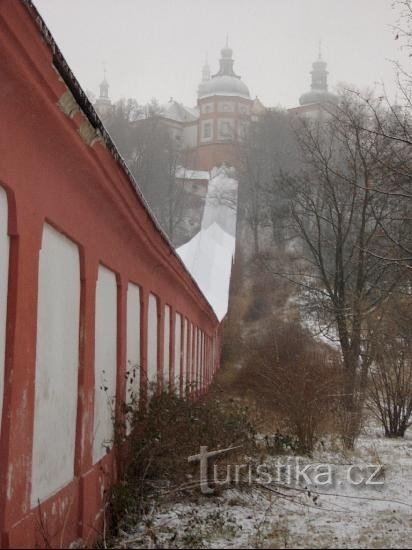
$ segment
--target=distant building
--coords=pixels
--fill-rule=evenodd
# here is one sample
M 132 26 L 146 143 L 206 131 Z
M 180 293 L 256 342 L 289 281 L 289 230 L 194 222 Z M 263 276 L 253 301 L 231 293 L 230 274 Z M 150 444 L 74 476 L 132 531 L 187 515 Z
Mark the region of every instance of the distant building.
M 170 134 L 185 151 L 187 149 L 192 150 L 196 148 L 198 139 L 197 136 L 198 132 L 199 112 L 197 108 L 192 108 L 186 107 L 172 98 L 170 98 L 169 102 L 161 107 L 160 116 L 168 129 Z
M 238 144 L 246 134 L 249 123 L 258 120 L 268 109 L 257 97 L 252 101 L 248 87 L 234 70 L 233 52 L 226 40 L 226 46 L 222 48 L 218 72 L 212 75 L 207 60 L 202 70 L 202 78 L 197 91 L 197 106 L 188 107 L 172 98 L 165 104 L 160 106 L 157 116 L 161 119 L 169 133 L 179 146 L 182 152 L 182 164 L 191 170 L 210 171 L 213 167 L 223 165 L 236 165 Z M 315 116 L 328 105 L 337 103 L 337 96 L 328 90 L 327 75 L 328 77 L 327 65 L 319 51 L 318 59 L 312 64 L 311 79 L 311 90 L 299 96 L 300 105 L 287 110 L 292 114 L 307 116 Z M 112 104 L 108 94 L 109 85 L 105 76 L 100 85 L 100 93 L 94 105 L 97 112 L 105 122 L 112 111 Z

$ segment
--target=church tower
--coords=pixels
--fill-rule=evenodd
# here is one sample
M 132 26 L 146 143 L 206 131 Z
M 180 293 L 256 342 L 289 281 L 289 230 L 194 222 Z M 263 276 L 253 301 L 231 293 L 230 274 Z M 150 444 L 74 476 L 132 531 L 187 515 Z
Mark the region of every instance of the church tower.
M 250 111 L 252 103 L 248 87 L 234 71 L 233 52 L 226 39 L 226 46 L 222 48 L 218 72 L 211 76 L 208 64 L 204 66 L 202 73 L 202 81 L 199 86 L 198 91 L 199 124 L 198 129 L 198 141 L 196 165 L 198 169 L 208 170 L 223 163 L 234 165 L 236 161 L 236 145 L 245 133 L 250 120 Z
M 300 106 L 303 106 L 313 104 L 336 103 L 337 99 L 336 95 L 328 91 L 328 85 L 327 80 L 328 74 L 326 62 L 322 58 L 321 48 L 319 47 L 318 59 L 312 64 L 311 79 L 311 90 L 301 95 L 299 99 Z
M 112 105 L 111 101 L 109 97 L 109 86 L 108 82 L 106 78 L 106 72 L 104 72 L 104 78 L 99 87 L 100 89 L 100 93 L 98 98 L 95 102 L 94 107 L 96 111 L 100 117 L 103 121 L 108 117 L 112 109 Z

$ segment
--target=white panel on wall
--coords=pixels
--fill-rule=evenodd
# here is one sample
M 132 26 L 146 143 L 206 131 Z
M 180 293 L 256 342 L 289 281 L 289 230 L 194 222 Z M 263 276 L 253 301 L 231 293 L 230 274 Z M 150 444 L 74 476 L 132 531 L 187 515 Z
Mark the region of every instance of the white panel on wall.
M 181 361 L 181 315 L 178 313 L 176 313 L 175 320 L 175 341 L 174 362 L 175 384 L 177 392 L 180 393 Z
M 199 390 L 201 387 L 201 331 L 202 330 L 198 329 L 197 334 L 197 389 Z
M 167 305 L 165 305 L 164 316 L 164 344 L 163 373 L 163 389 L 168 391 L 169 385 L 169 380 L 170 376 L 169 372 L 170 366 L 170 307 Z
M 183 393 L 186 394 L 187 378 L 188 356 L 187 352 L 188 346 L 188 323 L 187 319 L 184 319 L 183 332 L 183 340 L 182 369 L 182 377 Z
M 200 338 L 200 387 L 203 388 L 204 386 L 204 334 L 202 330 Z
M 193 324 L 189 323 L 190 326 L 189 331 L 189 351 L 187 365 L 187 379 L 189 386 L 189 390 L 191 390 L 192 385 L 193 373 L 192 375 L 193 363 Z
M 205 363 L 203 370 L 204 378 L 204 382 L 203 382 L 206 387 L 207 383 L 208 365 L 207 346 L 207 336 L 205 333 L 204 338 L 204 365 Z
M 127 328 L 126 369 L 127 373 L 126 394 L 126 403 L 133 406 L 138 405 L 140 390 L 140 367 L 141 363 L 140 350 L 140 290 L 138 286 L 129 282 L 127 294 Z M 130 427 L 128 423 L 128 431 Z
M 94 420 L 93 461 L 95 463 L 105 455 L 108 449 L 112 447 L 114 432 L 114 410 L 116 390 L 117 355 L 117 288 L 116 277 L 113 272 L 101 265 L 99 267 L 96 288 L 95 323 L 95 387 Z
M 208 364 L 209 378 L 209 382 L 211 382 L 213 375 L 213 366 L 212 347 L 212 340 L 210 336 L 208 339 Z
M 6 192 L 0 186 L 0 430 L 1 428 L 1 419 L 3 403 L 4 385 L 4 378 L 6 334 L 7 300 L 8 282 L 9 256 L 8 216 L 8 204 Z
M 50 226 L 44 225 L 42 243 L 39 259 L 36 359 L 34 424 L 32 462 L 32 478 L 31 505 L 35 506 L 71 481 L 74 475 L 74 463 L 78 385 L 79 341 L 80 295 L 80 268 L 78 247 L 70 240 Z
M 216 361 L 215 352 L 215 344 L 216 338 L 217 337 L 213 336 L 212 341 L 212 373 L 214 376 L 215 370 L 215 359 Z
M 204 377 L 204 381 L 203 379 L 204 387 L 207 383 L 207 337 L 205 333 L 204 332 L 203 339 L 203 357 L 204 365 L 203 369 Z
M 198 351 L 197 353 L 198 347 L 198 330 L 196 326 L 194 326 L 193 335 L 194 350 L 193 353 L 193 366 L 192 370 L 193 374 L 192 387 L 193 390 L 197 389 L 198 377 Z
M 149 295 L 148 310 L 148 339 L 147 362 L 148 371 L 147 376 L 149 385 L 152 385 L 157 382 L 158 345 L 158 324 L 157 301 L 156 297 L 152 294 Z

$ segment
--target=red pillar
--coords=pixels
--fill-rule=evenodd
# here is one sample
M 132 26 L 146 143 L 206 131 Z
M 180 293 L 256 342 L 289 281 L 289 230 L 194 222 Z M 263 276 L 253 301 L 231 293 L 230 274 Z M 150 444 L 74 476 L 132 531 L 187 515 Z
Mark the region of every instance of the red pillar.
M 92 470 L 93 464 L 93 452 L 94 398 L 95 392 L 94 388 L 95 374 L 94 363 L 95 349 L 94 345 L 95 339 L 95 299 L 98 270 L 98 259 L 88 250 L 82 249 L 81 254 L 81 295 L 80 318 L 80 347 L 79 356 L 77 425 L 76 436 L 75 467 L 75 476 L 79 476 L 80 480 L 80 536 L 85 540 L 92 539 L 95 535 L 94 525 L 95 521 L 95 510 L 100 507 L 96 505 L 100 500 L 97 494 Z
M 43 220 L 39 218 L 33 220 L 33 213 L 23 212 L 24 207 L 20 206 L 21 220 L 29 218 L 30 222 L 19 227 L 19 233 L 12 236 L 10 246 L 9 276 L 8 289 L 7 321 L 3 415 L 0 445 L 0 530 L 5 533 L 2 547 L 28 547 L 34 539 L 33 525 L 26 521 L 26 525 L 13 531 L 13 527 L 17 519 L 25 516 L 29 520 L 30 503 L 35 381 L 37 323 L 37 287 L 39 260 L 39 253 L 41 246 Z

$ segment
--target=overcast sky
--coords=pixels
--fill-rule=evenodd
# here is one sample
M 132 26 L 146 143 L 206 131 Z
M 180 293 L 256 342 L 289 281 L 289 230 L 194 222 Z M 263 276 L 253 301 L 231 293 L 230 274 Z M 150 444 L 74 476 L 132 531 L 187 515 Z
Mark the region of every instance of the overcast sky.
M 252 97 L 258 96 L 268 106 L 281 105 L 287 107 L 296 105 L 300 94 L 309 89 L 311 65 L 318 53 L 318 42 L 322 42 L 323 57 L 328 63 L 330 89 L 343 82 L 362 88 L 384 81 L 390 92 L 394 93 L 392 60 L 402 56 L 392 27 L 398 18 L 390 0 L 35 0 L 36 5 L 83 88 L 97 93 L 105 64 L 111 98 L 132 97 L 143 103 L 156 96 L 162 103 L 172 97 L 190 106 L 196 105 L 196 92 L 207 51 L 212 74 L 217 71 L 220 54 L 227 32 L 234 54 L 235 70 L 249 87 Z

